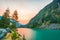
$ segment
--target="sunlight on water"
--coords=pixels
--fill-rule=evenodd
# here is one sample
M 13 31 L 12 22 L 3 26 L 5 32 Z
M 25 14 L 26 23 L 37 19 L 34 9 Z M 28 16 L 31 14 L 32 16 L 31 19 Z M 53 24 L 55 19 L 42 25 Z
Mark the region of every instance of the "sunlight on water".
M 31 29 L 27 28 L 17 28 L 19 34 L 23 35 L 21 36 L 25 35 L 25 38 L 28 40 L 33 40 L 34 33 L 35 31 Z

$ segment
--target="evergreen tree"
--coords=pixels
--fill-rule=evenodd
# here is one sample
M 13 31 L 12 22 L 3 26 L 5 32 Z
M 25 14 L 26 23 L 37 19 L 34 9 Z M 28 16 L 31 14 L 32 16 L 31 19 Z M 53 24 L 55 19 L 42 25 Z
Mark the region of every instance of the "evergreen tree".
M 9 9 L 8 8 L 3 15 L 0 23 L 0 27 L 5 28 L 9 27 L 10 23 L 9 13 L 10 14 Z
M 15 20 L 12 22 L 11 29 L 15 30 L 16 28 L 16 22 L 18 19 L 18 15 L 17 10 L 15 10 L 12 16 L 12 20 Z
M 17 10 L 15 10 L 13 15 L 12 16 L 13 19 L 17 21 L 18 19 L 18 15 Z

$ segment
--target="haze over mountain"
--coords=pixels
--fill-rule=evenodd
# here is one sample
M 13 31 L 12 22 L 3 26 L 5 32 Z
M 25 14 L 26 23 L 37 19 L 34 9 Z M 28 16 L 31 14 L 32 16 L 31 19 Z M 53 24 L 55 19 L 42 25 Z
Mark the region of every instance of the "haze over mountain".
M 15 9 L 16 10 L 18 11 L 19 21 L 19 22 L 23 24 L 27 24 L 31 19 L 32 18 L 43 8 L 48 4 L 52 2 L 52 0 L 0 0 L 0 15 L 2 15 L 8 7 L 9 9 L 11 14 L 10 15 L 11 17 Z
M 45 7 L 40 11 L 39 12 L 35 17 L 31 19 L 29 23 L 27 24 L 28 26 L 26 27 L 32 27 L 33 28 L 37 27 L 37 28 L 41 26 L 43 24 L 48 25 L 53 23 L 57 24 L 55 23 L 60 24 L 60 0 L 53 0 L 53 2 L 52 2 Z

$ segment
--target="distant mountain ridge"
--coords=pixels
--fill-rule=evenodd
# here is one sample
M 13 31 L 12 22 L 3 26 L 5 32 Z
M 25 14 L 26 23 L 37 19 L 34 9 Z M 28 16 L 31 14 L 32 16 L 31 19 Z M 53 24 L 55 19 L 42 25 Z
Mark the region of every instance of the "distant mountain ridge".
M 53 2 L 52 2 L 42 9 L 35 17 L 31 19 L 29 23 L 28 22 L 27 27 L 31 28 L 35 28 L 36 26 L 36 28 L 40 27 L 43 23 L 46 24 L 56 23 L 60 24 L 60 0 L 53 0 Z

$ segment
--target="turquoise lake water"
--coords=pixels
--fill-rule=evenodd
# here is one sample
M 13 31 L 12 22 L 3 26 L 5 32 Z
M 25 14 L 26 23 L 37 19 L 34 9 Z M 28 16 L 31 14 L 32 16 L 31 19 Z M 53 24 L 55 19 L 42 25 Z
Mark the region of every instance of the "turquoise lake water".
M 25 33 L 26 40 L 60 40 L 60 30 L 45 30 L 35 29 L 23 28 L 22 28 L 21 32 L 22 30 L 24 34 Z M 21 29 L 21 28 L 20 27 L 20 29 Z
M 37 29 L 33 29 L 34 31 L 33 32 L 33 36 L 31 36 L 32 38 L 28 40 L 60 40 L 60 30 L 43 30 Z

